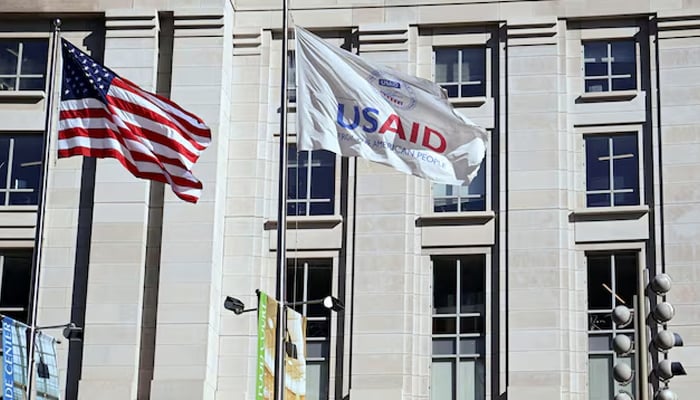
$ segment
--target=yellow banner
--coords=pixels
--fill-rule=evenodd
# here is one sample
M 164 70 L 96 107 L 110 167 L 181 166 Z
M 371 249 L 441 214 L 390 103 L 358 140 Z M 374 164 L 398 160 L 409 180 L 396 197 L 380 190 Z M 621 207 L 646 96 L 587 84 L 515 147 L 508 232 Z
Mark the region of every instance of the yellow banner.
M 258 341 L 256 385 L 256 400 L 274 400 L 274 386 L 275 356 L 277 321 L 278 302 L 263 292 L 260 291 L 258 309 Z
M 285 358 L 285 400 L 306 400 L 306 317 L 292 309 L 286 309 L 287 330 Z

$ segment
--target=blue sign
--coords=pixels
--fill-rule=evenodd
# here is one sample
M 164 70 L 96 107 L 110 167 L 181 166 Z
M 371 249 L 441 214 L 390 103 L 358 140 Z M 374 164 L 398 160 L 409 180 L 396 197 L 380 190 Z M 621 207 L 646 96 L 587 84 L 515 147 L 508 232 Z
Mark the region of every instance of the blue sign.
M 3 377 L 2 396 L 3 400 L 14 400 L 14 347 L 12 327 L 17 323 L 12 319 L 8 317 L 2 317 L 2 344 L 3 352 L 2 361 Z

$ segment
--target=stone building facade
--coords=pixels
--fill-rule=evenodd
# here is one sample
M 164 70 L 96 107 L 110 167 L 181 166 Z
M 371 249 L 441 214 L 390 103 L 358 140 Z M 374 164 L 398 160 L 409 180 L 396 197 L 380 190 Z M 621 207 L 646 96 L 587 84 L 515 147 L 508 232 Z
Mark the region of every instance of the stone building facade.
M 667 297 L 677 313 L 667 328 L 682 334 L 686 346 L 671 351 L 667 357 L 682 362 L 689 375 L 674 378 L 669 385 L 683 399 L 693 399 L 700 389 L 700 77 L 700 2 L 695 0 L 610 1 L 592 0 L 365 0 L 345 1 L 289 0 L 292 20 L 334 44 L 363 57 L 443 84 L 457 110 L 489 130 L 490 141 L 481 174 L 468 189 L 439 186 L 360 159 L 349 159 L 322 152 L 296 153 L 294 80 L 288 84 L 290 148 L 287 245 L 289 300 L 305 301 L 331 294 L 345 301 L 345 312 L 334 314 L 310 306 L 302 309 L 309 317 L 307 399 L 486 400 L 604 400 L 619 390 L 609 376 L 613 363 L 627 362 L 639 369 L 635 356 L 619 357 L 611 352 L 610 337 L 635 332 L 610 322 L 612 306 L 638 304 L 647 277 L 666 271 L 675 281 Z M 1 313 L 26 320 L 37 207 L 41 140 L 46 128 L 51 20 L 62 18 L 61 35 L 127 79 L 170 98 L 204 119 L 212 129 L 213 141 L 193 170 L 205 185 L 198 205 L 182 203 L 162 184 L 135 179 L 114 160 L 60 159 L 51 150 L 38 306 L 39 326 L 73 322 L 84 327 L 84 339 L 59 344 L 59 368 L 66 399 L 254 399 L 256 321 L 253 312 L 236 316 L 222 307 L 227 294 L 255 306 L 255 288 L 274 294 L 282 23 L 281 1 L 259 0 L 0 0 L 0 207 Z M 645 387 L 639 375 L 631 387 Z

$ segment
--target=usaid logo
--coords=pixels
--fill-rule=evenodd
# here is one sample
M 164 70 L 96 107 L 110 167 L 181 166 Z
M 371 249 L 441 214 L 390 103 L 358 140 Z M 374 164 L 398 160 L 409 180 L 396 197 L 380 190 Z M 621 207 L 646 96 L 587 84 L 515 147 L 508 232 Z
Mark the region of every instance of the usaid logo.
M 383 97 L 391 103 L 394 107 L 406 110 L 414 108 L 416 104 L 416 99 L 412 88 L 404 82 L 388 73 L 384 71 L 380 71 L 376 70 L 369 76 L 368 81 L 381 93 Z

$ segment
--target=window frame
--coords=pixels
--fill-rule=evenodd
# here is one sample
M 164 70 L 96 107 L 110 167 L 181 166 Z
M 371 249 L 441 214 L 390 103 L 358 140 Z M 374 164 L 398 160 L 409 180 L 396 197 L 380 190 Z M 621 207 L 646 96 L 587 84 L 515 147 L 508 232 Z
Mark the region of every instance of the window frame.
M 0 40 L 5 41 L 18 41 L 18 49 L 16 70 L 14 74 L 0 74 L 0 79 L 15 79 L 14 88 L 10 89 L 0 89 L 0 92 L 16 93 L 19 92 L 29 92 L 39 90 L 45 92 L 47 87 L 50 65 L 49 55 L 51 47 L 51 40 L 53 39 L 43 36 L 36 36 L 8 37 L 0 34 Z M 43 74 L 22 74 L 22 62 L 24 50 L 24 46 L 26 41 L 45 41 L 47 46 L 46 57 Z M 21 79 L 35 79 L 40 78 L 43 80 L 41 89 L 20 89 Z
M 491 178 L 490 168 L 488 168 L 490 159 L 487 154 L 482 162 L 478 174 L 484 173 L 483 182 L 484 180 L 483 194 L 467 194 L 466 196 L 462 196 L 460 192 L 460 186 L 456 185 L 438 184 L 434 184 L 431 186 L 432 198 L 432 213 L 439 214 L 447 212 L 465 213 L 469 213 L 489 211 L 491 208 L 489 190 Z M 475 210 L 462 210 L 462 199 L 475 199 L 483 198 L 484 205 L 483 209 Z M 436 210 L 436 199 L 445 200 L 456 200 L 457 207 L 457 211 L 440 211 Z M 457 194 L 454 196 L 444 195 L 446 196 L 435 196 L 437 186 L 444 186 L 447 190 L 457 190 Z
M 596 132 L 582 133 L 583 149 L 583 160 L 584 196 L 583 203 L 587 209 L 592 209 L 606 207 L 621 207 L 638 206 L 646 204 L 644 194 L 644 151 L 642 134 L 643 130 L 629 130 L 629 128 L 622 130 L 615 130 L 614 126 L 607 129 Z M 637 169 L 636 173 L 638 197 L 636 204 L 622 205 L 615 205 L 614 195 L 617 193 L 627 193 L 628 189 L 615 189 L 614 160 L 623 158 L 627 158 L 626 155 L 617 155 L 613 154 L 613 146 L 615 137 L 629 136 L 634 135 L 636 139 L 636 147 Z M 609 167 L 608 190 L 588 190 L 588 153 L 587 138 L 604 137 L 608 139 L 608 163 Z M 610 194 L 610 200 L 609 204 L 605 206 L 590 206 L 588 200 L 589 194 Z
M 0 208 L 4 207 L 19 206 L 37 206 L 41 188 L 41 167 L 43 155 L 43 145 L 44 139 L 43 134 L 32 132 L 22 132 L 18 133 L 0 132 L 0 139 L 9 138 L 7 158 L 7 170 L 5 174 L 0 174 L 0 181 L 4 181 L 4 187 L 0 187 Z M 38 154 L 39 160 L 34 162 L 25 163 L 20 166 L 31 167 L 38 166 L 40 169 L 36 188 L 12 188 L 12 182 L 14 177 L 13 172 L 13 163 L 15 155 L 14 148 L 18 138 L 30 136 L 31 135 L 34 139 L 38 139 L 42 145 L 38 149 Z M 11 195 L 17 193 L 33 193 L 36 192 L 37 200 L 35 203 L 25 204 L 10 204 Z M 0 161 L 5 156 L 0 153 Z M 0 162 L 0 170 L 2 166 Z
M 304 198 L 290 199 L 288 192 L 285 201 L 288 216 L 297 218 L 320 217 L 329 217 L 338 215 L 339 211 L 339 203 L 338 199 L 339 193 L 339 170 L 338 155 L 326 150 L 315 150 L 311 151 L 303 151 L 307 153 L 306 177 L 307 176 L 306 194 Z M 333 182 L 331 182 L 333 192 L 332 198 L 326 199 L 311 199 L 311 184 L 314 176 L 312 172 L 314 166 L 312 162 L 312 153 L 323 151 L 333 155 Z M 333 209 L 332 213 L 326 214 L 313 214 L 310 212 L 311 208 L 311 204 L 323 203 L 324 202 L 333 202 Z M 289 208 L 290 203 L 303 203 L 306 208 L 305 214 L 290 213 Z M 298 149 L 296 142 L 289 142 L 287 146 L 288 155 L 291 154 L 292 145 L 297 153 L 302 153 Z M 292 166 L 290 157 L 287 157 L 287 180 L 290 176 L 289 171 Z M 297 163 L 294 168 L 299 168 Z M 300 158 L 297 155 L 297 160 Z
M 638 91 L 640 87 L 640 70 L 639 44 L 634 37 L 625 38 L 607 38 L 581 39 L 581 52 L 582 74 L 583 93 L 590 95 L 593 94 L 612 94 L 627 91 Z M 628 89 L 623 89 L 613 90 L 613 80 L 618 79 L 624 79 L 623 75 L 615 75 L 612 73 L 613 63 L 611 59 L 614 58 L 612 51 L 612 43 L 631 42 L 634 52 L 633 56 L 634 60 L 634 76 L 631 77 L 635 87 Z M 586 68 L 587 60 L 585 56 L 586 44 L 599 43 L 605 44 L 606 48 L 606 59 L 607 57 L 606 75 L 586 76 Z M 606 80 L 608 85 L 608 90 L 594 91 L 588 91 L 585 83 L 590 80 Z
M 21 306 L 17 305 L 0 305 L 0 313 L 7 315 L 23 323 L 27 323 L 27 319 L 20 319 L 17 313 L 28 313 L 30 306 L 31 282 L 33 258 L 33 248 L 27 247 L 23 248 L 0 248 L 0 294 L 2 291 L 2 287 L 5 270 L 5 257 L 9 255 L 16 255 L 21 254 L 28 257 L 29 271 L 28 270 L 27 290 L 27 294 L 26 304 Z
M 586 251 L 584 256 L 586 263 L 586 316 L 587 336 L 586 346 L 587 352 L 586 361 L 590 372 L 590 360 L 597 356 L 611 356 L 608 373 L 612 377 L 612 369 L 620 359 L 629 359 L 630 365 L 634 371 L 638 371 L 638 353 L 635 348 L 626 356 L 618 356 L 612 348 L 612 339 L 618 334 L 624 334 L 630 336 L 633 341 L 635 340 L 635 330 L 633 325 L 623 328 L 618 327 L 611 318 L 609 329 L 591 329 L 591 319 L 593 314 L 611 313 L 616 305 L 615 301 L 617 290 L 616 279 L 617 257 L 623 255 L 627 256 L 634 255 L 636 261 L 633 274 L 635 278 L 635 296 L 640 296 L 638 289 L 642 271 L 643 249 L 632 247 L 610 250 L 606 249 Z M 610 292 L 611 308 L 607 309 L 597 308 L 591 310 L 590 301 L 590 294 L 588 290 L 589 263 L 590 257 L 609 257 L 610 287 L 606 289 Z M 607 350 L 591 349 L 591 341 L 593 337 L 609 338 Z M 610 378 L 608 388 L 611 395 L 615 393 L 622 386 Z M 627 388 L 634 394 L 639 381 L 636 376 Z M 591 375 L 587 371 L 587 379 L 589 391 L 588 400 L 598 400 L 592 398 L 591 383 L 590 385 Z M 634 308 L 635 304 L 629 304 L 630 309 Z
M 432 399 L 432 363 L 436 360 L 444 361 L 449 360 L 453 361 L 452 380 L 452 391 L 453 399 L 457 399 L 461 390 L 459 380 L 460 361 L 467 360 L 481 360 L 483 369 L 483 395 L 486 400 L 490 395 L 490 358 L 491 354 L 490 347 L 491 326 L 490 322 L 491 302 L 491 258 L 489 250 L 484 248 L 472 248 L 470 249 L 454 249 L 437 252 L 431 255 L 430 291 L 431 307 L 431 327 L 436 318 L 456 318 L 455 333 L 441 334 L 436 334 L 431 330 L 431 372 L 430 376 L 431 384 L 430 394 Z M 481 312 L 461 312 L 461 260 L 470 257 L 481 257 L 483 280 L 483 289 L 484 303 Z M 446 260 L 453 263 L 456 270 L 455 295 L 455 313 L 440 314 L 435 312 L 434 302 L 435 288 L 435 274 L 434 270 L 436 260 Z M 481 331 L 477 333 L 460 333 L 460 321 L 462 317 L 470 318 L 475 316 L 481 316 L 483 321 Z M 454 352 L 450 354 L 434 354 L 433 344 L 435 339 L 453 339 Z M 461 353 L 461 341 L 465 338 L 480 338 L 481 342 L 475 345 L 482 348 L 482 353 Z
M 327 310 L 326 316 L 307 316 L 309 305 L 289 306 L 307 318 L 307 323 L 315 321 L 328 321 L 328 334 L 324 337 L 311 337 L 306 335 L 307 354 L 306 359 L 307 370 L 309 364 L 325 364 L 325 370 L 322 365 L 320 380 L 321 388 L 320 399 L 325 400 L 332 393 L 331 378 L 334 372 L 335 355 L 333 350 L 333 346 L 336 339 L 336 328 L 337 318 L 331 310 Z M 288 278 L 291 269 L 301 267 L 304 271 L 302 298 L 297 300 L 287 287 L 287 302 L 290 298 L 297 302 L 313 300 L 308 298 L 308 291 L 309 283 L 308 276 L 309 264 L 318 264 L 325 263 L 330 270 L 330 295 L 335 296 L 339 284 L 337 275 L 338 267 L 336 257 L 329 253 L 315 253 L 304 252 L 299 253 L 293 252 L 288 253 L 286 274 Z M 317 343 L 326 344 L 324 350 L 326 356 L 318 357 L 308 357 L 308 347 L 310 343 Z
M 448 85 L 457 85 L 458 96 L 447 96 L 452 101 L 458 101 L 464 99 L 468 99 L 483 98 L 487 97 L 490 90 L 490 80 L 491 76 L 490 72 L 491 66 L 490 58 L 491 54 L 489 47 L 485 44 L 467 44 L 460 46 L 443 46 L 437 45 L 432 48 L 432 78 L 435 83 L 441 86 Z M 475 86 L 474 82 L 482 83 L 479 81 L 461 81 L 462 73 L 464 51 L 468 49 L 476 49 L 483 50 L 482 54 L 483 56 L 482 63 L 484 70 L 484 81 L 483 83 L 484 93 L 472 96 L 462 96 L 462 86 Z M 457 64 L 458 68 L 457 75 L 460 79 L 456 81 L 437 82 L 437 52 L 441 50 L 453 50 L 457 51 Z

